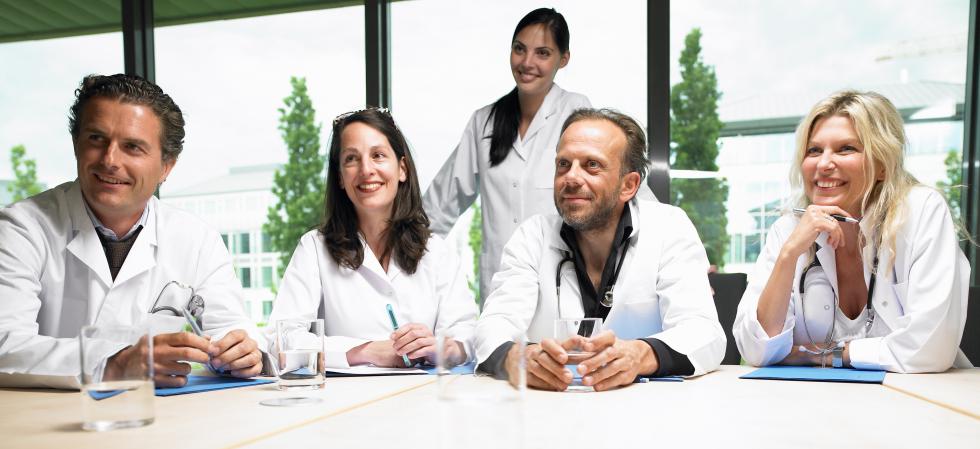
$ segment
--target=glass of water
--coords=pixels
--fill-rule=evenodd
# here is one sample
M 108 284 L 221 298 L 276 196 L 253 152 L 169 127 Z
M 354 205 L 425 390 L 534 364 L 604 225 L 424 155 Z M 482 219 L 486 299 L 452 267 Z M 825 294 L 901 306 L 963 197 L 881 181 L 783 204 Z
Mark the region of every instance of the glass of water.
M 82 417 L 82 429 L 100 431 L 144 426 L 154 422 L 153 346 L 148 324 L 133 326 L 86 326 L 82 328 L 79 339 L 80 352 Z M 122 368 L 107 367 L 106 359 L 126 349 L 131 350 L 128 362 Z
M 580 340 L 593 338 L 601 332 L 602 324 L 602 318 L 559 318 L 554 321 L 554 338 L 561 344 L 571 339 Z M 594 352 L 585 351 L 582 347 L 575 345 L 567 349 L 568 359 L 565 366 L 573 373 L 573 381 L 566 391 L 594 391 L 594 387 L 582 385 L 582 374 L 577 370 L 580 363 L 594 356 Z
M 277 365 L 279 381 L 278 386 L 280 390 L 287 390 L 320 389 L 324 381 L 324 323 L 322 319 L 313 320 L 283 320 L 277 321 L 276 346 Z
M 473 363 L 458 365 L 457 350 L 452 348 L 458 340 L 452 337 L 451 331 L 436 333 L 436 365 L 439 417 L 438 434 L 440 448 L 449 449 L 495 449 L 499 448 L 518 449 L 525 447 L 524 440 L 525 411 L 523 399 L 526 387 L 525 340 L 523 333 L 515 334 L 509 343 L 513 345 L 511 353 L 517 356 L 511 362 L 514 374 L 512 381 L 497 379 L 481 374 L 473 375 Z

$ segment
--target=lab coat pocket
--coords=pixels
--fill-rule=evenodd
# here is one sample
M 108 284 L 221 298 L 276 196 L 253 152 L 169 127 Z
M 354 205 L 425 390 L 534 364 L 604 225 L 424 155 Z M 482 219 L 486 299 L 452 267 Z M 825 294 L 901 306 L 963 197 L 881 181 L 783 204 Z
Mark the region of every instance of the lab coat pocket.
M 187 321 L 182 317 L 167 315 L 158 313 L 154 314 L 148 314 L 148 322 L 150 331 L 152 335 L 174 333 L 183 331 Z
M 624 300 L 621 311 L 617 315 L 617 321 L 622 323 L 613 322 L 609 324 L 620 338 L 637 338 L 649 336 L 662 330 L 662 319 L 660 314 L 659 299 L 655 297 L 641 296 Z
M 900 283 L 896 283 L 891 286 L 894 293 L 894 301 L 890 300 L 887 296 L 879 300 L 875 305 L 879 314 L 887 323 L 891 329 L 897 329 L 907 327 L 911 319 L 910 316 L 904 313 L 907 303 L 909 285 L 907 281 Z

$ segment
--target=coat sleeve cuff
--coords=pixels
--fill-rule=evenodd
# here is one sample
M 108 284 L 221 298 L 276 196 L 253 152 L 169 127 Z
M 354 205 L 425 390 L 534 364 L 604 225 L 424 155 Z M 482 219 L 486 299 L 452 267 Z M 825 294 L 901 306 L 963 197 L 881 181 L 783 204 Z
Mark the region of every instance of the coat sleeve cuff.
M 675 351 L 662 341 L 656 338 L 641 338 L 640 340 L 648 344 L 652 349 L 658 361 L 658 367 L 656 371 L 650 375 L 653 377 L 661 377 L 675 375 L 689 376 L 693 374 L 695 370 L 688 356 Z
M 879 362 L 878 353 L 879 355 L 879 348 L 882 343 L 882 338 L 868 338 L 853 340 L 847 344 L 851 367 L 858 369 L 869 370 L 882 370 L 883 368 Z
M 508 376 L 505 364 L 507 355 L 511 348 L 516 343 L 508 341 L 502 344 L 495 349 L 486 360 L 479 364 L 476 369 L 479 373 L 488 374 L 499 380 L 508 380 Z
M 748 363 L 758 366 L 766 366 L 779 362 L 788 355 L 793 346 L 793 331 L 795 323 L 795 317 L 787 317 L 782 331 L 777 335 L 770 337 L 755 317 L 746 317 L 743 327 L 743 334 L 748 339 L 746 347 L 739 347 L 740 351 Z

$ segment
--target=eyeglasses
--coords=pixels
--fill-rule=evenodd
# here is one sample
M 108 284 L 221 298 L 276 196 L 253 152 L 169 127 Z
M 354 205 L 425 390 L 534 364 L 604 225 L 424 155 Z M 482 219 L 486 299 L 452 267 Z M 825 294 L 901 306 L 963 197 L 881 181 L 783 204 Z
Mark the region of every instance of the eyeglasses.
M 181 317 L 185 314 L 176 308 L 168 305 L 158 306 L 159 301 L 163 296 L 167 289 L 173 286 L 189 291 L 189 299 L 186 304 L 186 309 L 199 327 L 203 327 L 203 315 L 205 308 L 205 304 L 203 299 L 200 295 L 196 294 L 194 288 L 175 280 L 164 285 L 153 304 L 149 312 L 152 314 L 163 312 L 167 312 L 171 313 L 175 316 Z
M 370 107 L 362 109 L 356 110 L 343 113 L 336 116 L 333 121 L 333 126 L 336 126 L 340 123 L 345 119 L 351 116 L 362 112 L 369 111 L 376 111 L 382 114 L 386 115 L 390 117 L 390 109 L 386 107 Z

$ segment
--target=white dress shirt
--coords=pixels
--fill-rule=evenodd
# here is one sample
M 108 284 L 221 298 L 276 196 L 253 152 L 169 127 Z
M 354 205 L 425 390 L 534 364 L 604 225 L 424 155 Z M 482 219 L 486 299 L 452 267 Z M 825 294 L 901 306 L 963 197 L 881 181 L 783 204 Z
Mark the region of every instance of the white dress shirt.
M 346 354 L 352 348 L 371 341 L 388 340 L 393 330 L 385 305 L 391 304 L 399 325 L 418 323 L 428 326 L 433 333 L 446 332 L 464 345 L 468 358 L 472 357 L 471 337 L 476 318 L 477 309 L 457 255 L 438 237 L 433 235 L 428 240 L 427 251 L 420 261 L 414 274 L 407 274 L 392 256 L 387 273 L 362 237 L 364 256 L 362 265 L 355 270 L 337 264 L 324 245 L 323 237 L 319 230 L 313 230 L 303 236 L 295 250 L 281 282 L 267 329 L 268 342 L 274 342 L 275 322 L 282 319 L 325 319 L 325 363 L 327 367 L 340 368 L 349 367 Z

